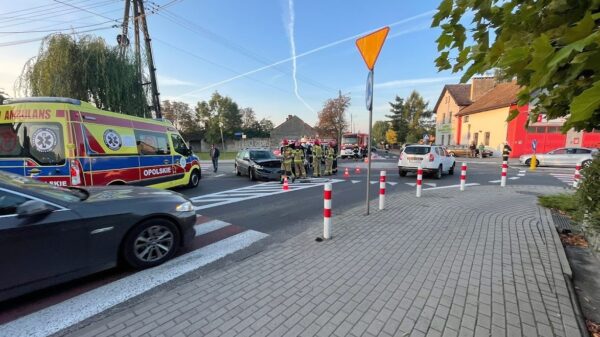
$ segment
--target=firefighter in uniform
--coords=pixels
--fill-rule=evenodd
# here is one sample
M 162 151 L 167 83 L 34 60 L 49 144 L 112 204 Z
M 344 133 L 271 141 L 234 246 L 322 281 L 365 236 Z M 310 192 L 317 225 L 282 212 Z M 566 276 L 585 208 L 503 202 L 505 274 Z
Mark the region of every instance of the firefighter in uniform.
M 304 167 L 304 151 L 300 143 L 301 142 L 296 141 L 295 145 L 295 149 L 293 151 L 293 164 L 294 162 L 295 175 L 299 178 L 306 178 L 306 171 Z
M 321 175 L 321 160 L 323 156 L 323 151 L 320 145 L 320 142 L 317 138 L 317 141 L 316 139 L 312 148 L 313 170 L 313 177 L 320 177 Z
M 510 153 L 512 150 L 508 143 L 505 143 L 503 149 L 502 155 L 503 159 L 503 161 L 508 161 Z
M 281 183 L 283 183 L 284 179 L 291 177 L 293 183 L 294 177 L 292 170 L 293 156 L 292 148 L 291 150 L 288 140 L 284 138 L 283 143 L 283 147 L 281 151 L 282 158 L 281 171 L 282 169 Z
M 326 166 L 324 175 L 332 175 L 333 173 L 333 161 L 335 157 L 335 151 L 333 147 L 333 142 L 330 142 L 326 152 L 326 156 L 325 163 Z

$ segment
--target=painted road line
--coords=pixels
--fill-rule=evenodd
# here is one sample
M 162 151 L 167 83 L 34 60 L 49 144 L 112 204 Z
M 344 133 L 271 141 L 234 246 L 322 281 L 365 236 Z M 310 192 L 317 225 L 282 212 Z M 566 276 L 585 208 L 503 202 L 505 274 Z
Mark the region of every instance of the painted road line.
M 355 180 L 351 180 L 352 184 L 360 183 L 362 181 Z
M 218 220 L 212 220 L 207 222 L 198 224 L 195 225 L 194 228 L 197 236 L 203 235 L 213 231 L 232 225 L 228 223 Z
M 517 176 L 518 177 L 509 177 L 508 179 L 512 180 L 516 180 L 521 178 Z
M 432 187 L 436 187 L 437 185 L 437 183 L 424 183 L 424 184 L 429 186 Z
M 404 183 L 410 186 L 415 187 L 416 185 L 416 183 Z
M 500 180 L 491 180 L 493 181 L 489 181 L 489 183 L 499 183 L 502 181 Z
M 321 186 L 327 182 L 335 183 L 345 181 L 341 179 L 324 179 L 323 182 L 311 183 L 294 183 L 289 185 L 289 190 L 287 191 L 282 190 L 280 182 L 269 182 L 215 193 L 193 197 L 189 199 L 194 203 L 199 205 L 193 206 L 197 210 L 206 209 L 243 201 L 295 191 L 314 187 Z
M 437 187 L 424 188 L 423 190 L 434 190 L 439 189 L 456 188 L 460 188 L 460 184 L 455 184 L 457 185 L 452 185 Z M 477 183 L 468 183 L 463 186 L 478 186 L 481 184 Z
M 84 320 L 154 288 L 186 273 L 190 272 L 244 248 L 267 237 L 264 233 L 248 230 L 178 257 L 159 266 L 144 270 L 70 299 L 0 326 L 0 336 L 21 337 L 19 336 L 37 337 L 48 336 Z
M 225 174 L 218 174 L 214 176 L 216 178 L 225 176 Z
M 387 182 L 388 185 L 393 186 L 397 185 L 399 183 L 395 182 Z

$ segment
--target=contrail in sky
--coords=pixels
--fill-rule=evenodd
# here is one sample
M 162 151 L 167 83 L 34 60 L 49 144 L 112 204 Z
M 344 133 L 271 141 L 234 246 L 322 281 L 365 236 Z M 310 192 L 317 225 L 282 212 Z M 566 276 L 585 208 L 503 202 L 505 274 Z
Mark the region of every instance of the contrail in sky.
M 312 112 L 314 112 L 314 109 L 300 96 L 298 86 L 298 82 L 296 76 L 297 71 L 296 56 L 296 52 L 294 32 L 295 21 L 294 4 L 293 0 L 288 0 L 289 13 L 288 30 L 291 51 L 292 57 L 292 77 L 294 84 L 294 92 L 296 97 Z
M 336 41 L 332 42 L 310 50 L 296 55 L 293 57 L 287 58 L 265 66 L 240 74 L 235 76 L 203 87 L 183 94 L 176 97 L 173 99 L 179 99 L 182 97 L 187 96 L 213 88 L 233 81 L 262 71 L 296 59 L 302 57 L 312 54 L 355 39 L 373 31 L 375 29 L 364 32 Z M 437 10 L 432 10 L 388 24 L 387 26 L 392 27 L 421 18 L 430 16 L 434 14 Z M 407 31 L 415 31 L 410 29 Z M 401 35 L 399 31 L 397 35 Z

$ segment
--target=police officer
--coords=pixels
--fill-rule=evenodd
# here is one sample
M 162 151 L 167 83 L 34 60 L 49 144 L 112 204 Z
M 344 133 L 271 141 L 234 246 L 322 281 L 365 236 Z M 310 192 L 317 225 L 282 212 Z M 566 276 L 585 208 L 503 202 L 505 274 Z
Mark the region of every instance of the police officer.
M 316 139 L 312 148 L 312 155 L 313 173 L 313 177 L 320 177 L 321 175 L 321 160 L 323 156 L 323 150 L 320 144 L 320 140 Z
M 332 175 L 333 173 L 333 162 L 335 155 L 335 151 L 333 147 L 335 143 L 331 142 L 330 142 L 326 152 L 326 156 L 325 163 L 326 166 L 324 175 Z
M 293 164 L 294 162 L 295 175 L 300 178 L 306 178 L 306 171 L 304 167 L 304 151 L 299 141 L 296 141 L 295 145 L 295 149 L 293 151 Z
M 293 182 L 295 178 L 292 171 L 293 155 L 292 149 L 290 148 L 288 140 L 284 138 L 283 142 L 283 146 L 281 151 L 282 159 L 281 169 L 282 171 L 281 183 L 283 183 L 284 179 L 291 177 Z
M 512 148 L 510 147 L 508 143 L 504 143 L 503 152 L 502 150 L 502 155 L 503 161 L 508 161 L 510 153 L 512 152 Z

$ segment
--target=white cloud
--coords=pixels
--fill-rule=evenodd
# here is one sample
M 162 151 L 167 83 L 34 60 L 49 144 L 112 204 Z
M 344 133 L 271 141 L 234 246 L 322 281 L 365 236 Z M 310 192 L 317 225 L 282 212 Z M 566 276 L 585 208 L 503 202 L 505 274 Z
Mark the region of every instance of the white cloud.
M 440 77 L 424 78 L 420 78 L 400 80 L 396 80 L 385 82 L 379 83 L 375 83 L 374 87 L 382 89 L 387 88 L 397 88 L 414 86 L 428 84 L 434 84 L 442 82 L 452 82 L 457 81 L 461 78 L 456 76 L 454 77 Z
M 157 79 L 159 86 L 198 86 L 198 84 L 191 82 L 159 74 L 160 75 L 157 75 L 158 79 Z

